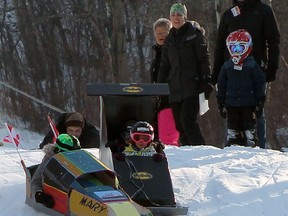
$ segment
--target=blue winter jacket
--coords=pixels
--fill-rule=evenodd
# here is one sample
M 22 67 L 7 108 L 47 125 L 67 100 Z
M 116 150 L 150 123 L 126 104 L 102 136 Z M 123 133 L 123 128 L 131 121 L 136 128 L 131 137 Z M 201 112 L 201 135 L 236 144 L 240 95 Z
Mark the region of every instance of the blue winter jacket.
M 265 97 L 265 76 L 262 71 L 260 67 L 251 55 L 244 60 L 242 70 L 234 69 L 234 65 L 231 59 L 225 62 L 221 70 L 220 74 L 218 78 L 218 88 L 217 97 L 218 101 L 224 102 L 227 107 L 234 106 L 232 107 L 252 106 L 256 106 L 260 101 L 264 101 Z

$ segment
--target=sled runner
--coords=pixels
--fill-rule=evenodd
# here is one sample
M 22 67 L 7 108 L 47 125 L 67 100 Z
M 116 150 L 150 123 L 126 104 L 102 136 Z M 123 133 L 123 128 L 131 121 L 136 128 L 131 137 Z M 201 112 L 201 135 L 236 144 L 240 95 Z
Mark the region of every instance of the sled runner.
M 146 121 L 150 123 L 154 126 L 154 121 L 157 120 L 155 106 L 158 96 L 169 95 L 169 89 L 167 84 L 131 84 L 123 83 L 121 84 L 87 84 L 87 94 L 90 96 L 101 96 L 103 100 L 104 113 L 106 129 L 102 130 L 107 132 L 107 143 L 120 142 L 124 142 L 123 135 L 124 126 L 127 122 L 132 120 L 137 121 Z M 186 215 L 188 211 L 188 207 L 181 207 L 176 204 L 167 160 L 165 157 L 160 163 L 153 162 L 152 157 L 138 156 L 127 156 L 124 162 L 113 159 L 113 166 L 119 178 L 120 185 L 129 195 L 135 202 L 150 209 L 153 215 L 161 215 L 165 216 Z
M 151 212 L 147 209 L 134 202 L 123 190 L 119 188 L 116 173 L 111 170 L 90 153 L 84 150 L 78 150 L 76 151 L 64 152 L 54 155 L 48 162 L 43 174 L 43 191 L 53 197 L 55 204 L 53 208 L 48 208 L 41 204 L 35 202 L 31 190 L 31 179 L 36 170 L 38 165 L 36 165 L 26 168 L 26 198 L 25 203 L 39 211 L 43 212 L 50 215 L 61 216 L 59 215 L 100 216 L 125 216 L 129 215 L 142 216 L 152 216 Z

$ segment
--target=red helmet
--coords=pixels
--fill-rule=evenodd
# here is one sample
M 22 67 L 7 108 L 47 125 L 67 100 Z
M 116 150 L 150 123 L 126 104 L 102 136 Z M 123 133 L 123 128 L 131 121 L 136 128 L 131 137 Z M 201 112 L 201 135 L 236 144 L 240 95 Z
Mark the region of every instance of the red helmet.
M 232 58 L 233 63 L 237 65 L 242 63 L 247 56 L 251 53 L 252 49 L 252 39 L 251 35 L 247 31 L 243 29 L 239 29 L 239 30 L 233 32 L 229 34 L 226 40 L 226 45 Z

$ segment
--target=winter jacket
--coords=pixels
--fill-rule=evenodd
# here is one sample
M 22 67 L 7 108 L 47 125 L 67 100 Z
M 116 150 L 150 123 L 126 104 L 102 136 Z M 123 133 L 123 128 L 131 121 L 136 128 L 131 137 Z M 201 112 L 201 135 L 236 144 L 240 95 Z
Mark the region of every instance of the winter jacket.
M 231 59 L 225 62 L 221 70 L 218 80 L 218 88 L 217 97 L 218 101 L 224 102 L 226 107 L 245 107 L 255 107 L 260 101 L 264 103 L 265 95 L 265 77 L 260 67 L 253 57 L 249 56 L 244 60 L 242 70 L 238 70 L 234 68 L 234 64 Z
M 32 177 L 31 186 L 31 190 L 34 198 L 35 193 L 38 191 L 42 191 L 42 174 L 48 162 L 53 155 L 55 155 L 54 151 L 55 149 L 55 145 L 53 144 L 47 144 L 43 149 L 43 151 L 45 154 L 44 158 L 42 160 L 41 164 L 40 164 Z
M 134 144 L 130 143 L 129 144 L 125 149 L 123 152 L 126 156 L 152 156 L 157 153 L 159 153 L 165 155 L 164 151 L 163 150 L 164 147 L 159 143 L 155 142 L 152 142 L 150 145 L 144 148 L 140 149 Z
M 275 77 L 278 66 L 279 54 L 280 34 L 275 16 L 270 6 L 264 3 L 260 0 L 249 0 L 240 10 L 240 15 L 234 16 L 232 10 L 238 3 L 234 0 L 234 6 L 225 11 L 222 16 L 219 26 L 218 33 L 214 55 L 214 61 L 212 79 L 213 84 L 216 84 L 223 63 L 231 57 L 226 47 L 226 38 L 230 33 L 239 29 L 245 29 L 252 35 L 253 49 L 252 54 L 264 72 L 269 73 L 275 73 L 273 74 L 268 74 Z
M 157 44 L 156 44 L 152 46 L 152 48 L 155 52 L 155 56 L 152 62 L 151 69 L 150 67 L 151 82 L 153 83 L 157 83 L 158 72 L 159 70 L 161 59 L 161 52 L 162 46 Z
M 78 138 L 80 142 L 82 148 L 92 148 L 94 147 L 99 148 L 100 142 L 100 137 L 99 132 L 94 125 L 93 125 L 85 120 L 85 124 L 81 134 L 79 138 Z M 67 113 L 62 113 L 57 120 L 56 127 L 59 133 L 59 134 L 66 133 L 67 133 L 66 130 L 64 123 L 65 121 L 65 117 Z M 49 143 L 53 143 L 52 142 L 54 135 L 52 130 L 50 130 L 46 135 L 43 140 L 42 143 L 41 142 L 39 146 L 42 150 L 43 147 Z
M 168 83 L 170 92 L 169 98 L 170 102 L 178 102 L 191 96 L 196 96 L 201 92 L 200 85 L 202 81 L 209 82 L 211 77 L 210 62 L 210 56 L 208 50 L 206 39 L 200 29 L 194 26 L 192 22 L 187 22 L 179 29 L 172 28 L 169 33 L 162 48 L 161 62 L 158 77 L 158 82 L 163 83 Z

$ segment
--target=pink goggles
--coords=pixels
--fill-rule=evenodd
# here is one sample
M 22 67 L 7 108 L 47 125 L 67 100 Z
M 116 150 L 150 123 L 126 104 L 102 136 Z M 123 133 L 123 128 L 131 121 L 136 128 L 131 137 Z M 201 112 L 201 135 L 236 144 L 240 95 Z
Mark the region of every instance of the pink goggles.
M 141 133 L 132 133 L 131 138 L 135 143 L 143 142 L 144 143 L 148 143 L 152 141 L 152 136 L 151 134 Z

